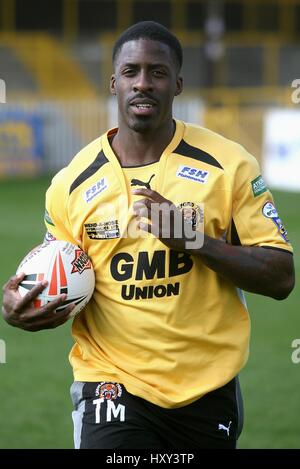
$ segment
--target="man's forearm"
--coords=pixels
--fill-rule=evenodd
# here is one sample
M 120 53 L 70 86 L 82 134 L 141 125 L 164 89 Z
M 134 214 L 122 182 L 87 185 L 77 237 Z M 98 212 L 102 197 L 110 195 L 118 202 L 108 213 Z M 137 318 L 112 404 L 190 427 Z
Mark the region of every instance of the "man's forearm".
M 220 240 L 217 240 L 205 235 L 203 247 L 195 251 L 190 249 L 189 253 L 193 255 L 199 255 L 206 266 L 210 268 L 220 275 L 228 279 L 238 287 L 247 291 L 272 297 L 276 299 L 285 299 L 294 287 L 294 270 L 293 257 L 290 253 L 261 247 L 233 246 Z
M 146 197 L 134 203 L 134 214 L 138 219 L 138 225 L 141 230 L 152 233 L 171 249 L 187 252 L 191 255 L 200 257 L 204 264 L 217 273 L 229 280 L 238 287 L 247 291 L 272 297 L 276 299 L 283 299 L 287 297 L 294 287 L 294 270 L 293 257 L 289 252 L 276 249 L 267 249 L 263 247 L 239 246 L 233 246 L 205 235 L 202 247 L 196 248 L 194 244 L 201 240 L 202 233 L 193 231 L 192 225 L 184 220 L 182 213 L 178 211 L 172 202 L 166 199 L 160 194 L 150 189 L 141 188 L 133 191 L 135 195 Z M 141 221 L 140 218 L 147 218 L 151 223 Z M 177 236 L 176 227 L 180 229 L 181 236 Z M 173 226 L 173 231 L 169 229 Z

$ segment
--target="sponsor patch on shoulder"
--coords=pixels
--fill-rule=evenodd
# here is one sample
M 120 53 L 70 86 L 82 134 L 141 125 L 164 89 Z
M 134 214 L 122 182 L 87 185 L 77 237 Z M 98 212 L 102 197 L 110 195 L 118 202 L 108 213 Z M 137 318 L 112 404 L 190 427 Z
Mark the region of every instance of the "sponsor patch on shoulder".
M 267 187 L 262 176 L 260 175 L 257 177 L 252 181 L 251 182 L 252 189 L 254 197 L 256 197 L 267 191 Z
M 176 173 L 177 177 L 193 181 L 199 183 L 203 184 L 206 183 L 209 175 L 209 172 L 205 170 L 202 170 L 198 168 L 194 168 L 182 165 L 180 165 Z
M 108 185 L 105 178 L 103 177 L 98 181 L 91 186 L 83 193 L 83 197 L 86 203 L 90 203 L 93 199 L 101 193 L 108 188 Z
M 264 204 L 262 211 L 263 215 L 267 218 L 271 219 L 276 226 L 281 237 L 288 243 L 289 243 L 288 234 L 280 218 L 279 217 L 277 210 L 272 202 L 268 202 Z

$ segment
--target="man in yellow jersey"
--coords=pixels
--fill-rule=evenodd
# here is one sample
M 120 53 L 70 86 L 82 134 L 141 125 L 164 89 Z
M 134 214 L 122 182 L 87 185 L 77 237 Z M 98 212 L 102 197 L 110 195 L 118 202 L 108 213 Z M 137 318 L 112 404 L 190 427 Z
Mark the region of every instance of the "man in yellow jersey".
M 129 28 L 117 39 L 113 52 L 114 71 L 109 88 L 118 101 L 118 128 L 110 130 L 80 151 L 68 166 L 57 174 L 47 192 L 45 221 L 48 230 L 47 239 L 64 239 L 77 244 L 90 256 L 95 270 L 96 286 L 92 300 L 73 321 L 72 332 L 76 342 L 69 355 L 75 378 L 72 389 L 75 448 L 153 448 L 157 449 L 200 448 L 234 448 L 242 426 L 242 406 L 237 375 L 247 360 L 249 340 L 249 318 L 242 289 L 281 300 L 288 296 L 295 284 L 292 249 L 271 195 L 264 182 L 257 161 L 241 146 L 209 130 L 172 119 L 172 100 L 182 92 L 182 50 L 179 42 L 165 27 L 153 22 L 141 22 Z M 46 287 L 43 282 L 21 299 L 16 289 L 23 277 L 19 275 L 9 280 L 4 289 L 3 311 L 5 320 L 15 326 L 31 331 L 55 327 L 67 321 L 72 305 L 58 317 L 54 310 L 65 300 L 65 296 L 37 311 L 32 308 L 32 300 Z

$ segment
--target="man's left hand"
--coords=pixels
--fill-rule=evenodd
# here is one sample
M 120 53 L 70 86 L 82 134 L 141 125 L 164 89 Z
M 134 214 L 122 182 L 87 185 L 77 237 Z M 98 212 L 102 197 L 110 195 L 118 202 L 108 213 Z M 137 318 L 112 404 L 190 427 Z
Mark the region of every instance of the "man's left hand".
M 144 188 L 132 190 L 134 195 L 144 196 L 144 198 L 137 201 L 133 204 L 133 212 L 137 219 L 139 229 L 151 233 L 158 238 L 167 246 L 172 249 L 183 251 L 195 248 L 199 249 L 202 245 L 201 241 L 203 237 L 200 232 L 194 231 L 190 223 L 185 222 L 183 213 L 170 201 L 154 190 Z M 142 218 L 148 219 L 150 223 L 139 220 Z

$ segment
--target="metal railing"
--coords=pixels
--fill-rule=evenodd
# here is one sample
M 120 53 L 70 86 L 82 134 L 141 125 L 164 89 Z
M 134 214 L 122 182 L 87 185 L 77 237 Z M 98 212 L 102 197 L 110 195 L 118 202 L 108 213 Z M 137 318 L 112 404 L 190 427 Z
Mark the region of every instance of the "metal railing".
M 117 123 L 117 115 L 116 104 L 112 98 L 99 98 L 95 100 L 45 100 L 47 101 L 24 98 L 0 106 L 0 176 L 11 175 L 33 174 L 41 171 L 54 172 L 67 165 L 76 153 L 87 144 L 98 137 L 109 128 L 114 127 Z M 203 105 L 201 100 L 192 98 L 181 99 L 179 98 L 174 105 L 174 113 L 175 117 L 200 124 L 203 122 Z

